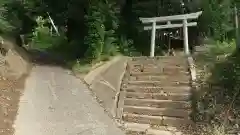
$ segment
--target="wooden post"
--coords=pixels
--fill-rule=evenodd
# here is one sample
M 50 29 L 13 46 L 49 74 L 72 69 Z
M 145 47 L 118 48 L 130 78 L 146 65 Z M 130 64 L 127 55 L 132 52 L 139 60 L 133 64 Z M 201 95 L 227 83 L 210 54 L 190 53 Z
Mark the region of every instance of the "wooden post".
M 52 25 L 58 36 L 60 36 L 60 34 L 57 27 L 54 22 L 49 13 L 47 12 L 49 19 Z
M 156 27 L 156 23 L 155 20 L 152 24 L 152 28 L 151 41 L 151 48 L 150 57 L 154 57 L 155 51 L 155 41 Z
M 183 30 L 184 34 L 183 32 L 184 36 L 184 46 L 185 54 L 188 55 L 190 54 L 189 49 L 188 35 L 188 25 L 187 27 L 188 24 L 187 19 L 184 19 L 183 22 Z

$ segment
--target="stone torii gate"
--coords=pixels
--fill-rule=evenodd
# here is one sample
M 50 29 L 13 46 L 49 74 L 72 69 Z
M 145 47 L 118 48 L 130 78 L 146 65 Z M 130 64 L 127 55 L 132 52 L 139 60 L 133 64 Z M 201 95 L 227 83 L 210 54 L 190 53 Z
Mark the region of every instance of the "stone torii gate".
M 188 35 L 188 27 L 191 26 L 197 26 L 197 22 L 189 22 L 188 24 L 188 20 L 193 19 L 197 19 L 202 13 L 202 11 L 199 12 L 187 14 L 178 15 L 168 16 L 161 17 L 145 18 L 140 18 L 140 19 L 143 24 L 147 24 L 152 23 L 152 26 L 144 26 L 144 30 L 152 30 L 151 39 L 151 48 L 150 57 L 154 57 L 155 51 L 155 39 L 156 29 L 161 29 L 174 28 L 178 28 L 183 27 L 184 39 L 184 50 L 186 55 L 188 55 L 190 54 L 189 50 Z M 174 24 L 170 22 L 172 21 L 178 21 L 181 20 L 183 21 L 182 24 Z M 157 25 L 158 22 L 166 22 L 166 24 L 162 25 Z

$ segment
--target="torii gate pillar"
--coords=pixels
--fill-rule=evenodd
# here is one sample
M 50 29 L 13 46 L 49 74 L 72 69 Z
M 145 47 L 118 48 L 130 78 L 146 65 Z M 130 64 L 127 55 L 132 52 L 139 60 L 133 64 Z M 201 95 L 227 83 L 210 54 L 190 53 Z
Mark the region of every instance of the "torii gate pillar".
M 151 49 L 150 56 L 153 57 L 154 57 L 155 51 L 155 39 L 156 35 L 155 37 L 156 31 L 156 22 L 154 22 L 152 23 L 152 27 L 151 40 Z
M 194 13 L 180 15 L 168 16 L 163 17 L 147 18 L 140 18 L 143 24 L 152 23 L 152 26 L 146 26 L 145 25 L 144 30 L 152 30 L 151 39 L 151 46 L 150 57 L 154 57 L 155 51 L 155 47 L 156 29 L 161 29 L 174 28 L 178 28 L 183 27 L 184 43 L 184 51 L 186 55 L 190 55 L 189 47 L 188 36 L 188 27 L 191 26 L 196 26 L 197 24 L 197 22 L 192 22 L 188 23 L 188 19 L 197 19 L 202 13 L 202 11 Z M 179 20 L 183 20 L 183 23 L 181 24 L 172 24 L 171 21 L 177 21 Z M 167 22 L 167 24 L 163 25 L 156 25 L 157 22 Z
M 184 19 L 183 22 L 183 28 L 184 42 L 184 50 L 186 55 L 189 55 L 190 53 L 189 48 L 188 35 L 188 29 L 187 22 L 188 24 L 187 19 Z

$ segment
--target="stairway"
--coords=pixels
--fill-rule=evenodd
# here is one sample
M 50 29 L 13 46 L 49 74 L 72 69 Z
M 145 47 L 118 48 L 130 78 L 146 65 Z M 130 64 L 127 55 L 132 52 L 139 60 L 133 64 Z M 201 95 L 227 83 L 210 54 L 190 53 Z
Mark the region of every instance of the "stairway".
M 191 96 L 191 81 L 190 74 L 188 69 L 187 58 L 180 56 L 164 56 L 153 58 L 143 57 L 133 58 L 128 62 L 126 72 L 122 83 L 121 90 L 121 95 L 125 98 L 122 98 L 122 113 L 121 117 L 123 121 L 128 135 L 164 135 L 183 134 L 184 129 L 186 129 L 190 125 L 194 125 L 190 118 L 191 108 L 191 104 L 190 100 Z

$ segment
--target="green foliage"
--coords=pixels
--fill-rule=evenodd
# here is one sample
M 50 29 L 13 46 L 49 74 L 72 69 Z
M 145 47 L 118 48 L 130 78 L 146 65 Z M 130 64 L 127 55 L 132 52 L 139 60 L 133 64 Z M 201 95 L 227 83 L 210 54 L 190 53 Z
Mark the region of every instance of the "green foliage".
M 140 56 L 141 54 L 140 55 L 134 47 L 133 44 L 133 40 L 127 39 L 126 37 L 122 36 L 118 39 L 119 49 L 119 50 L 123 55 L 130 56 Z
M 74 0 L 63 0 L 57 4 L 55 0 L 26 0 L 22 1 L 8 0 L 2 0 L 0 4 L 3 8 L 1 10 L 3 16 L 0 17 L 0 29 L 14 31 L 18 34 L 31 34 L 35 24 L 36 17 L 39 16 L 47 17 L 47 13 L 49 13 L 58 27 L 60 31 L 66 35 L 70 43 L 74 43 L 74 49 L 64 49 L 70 51 L 74 50 L 74 55 L 79 56 L 85 53 L 85 57 L 90 57 L 90 59 L 97 59 L 105 55 L 112 55 L 119 51 L 129 55 L 134 55 L 138 51 L 147 55 L 149 52 L 149 42 L 150 38 L 148 32 L 142 32 L 142 24 L 139 23 L 138 17 L 142 16 L 147 17 L 162 16 L 199 11 L 201 8 L 204 12 L 199 22 L 199 29 L 203 34 L 218 40 L 223 41 L 228 38 L 233 38 L 229 37 L 229 33 L 233 31 L 233 26 L 234 26 L 232 5 L 235 3 L 239 5 L 238 0 L 203 0 L 205 1 L 197 0 L 182 0 L 186 4 L 182 6 L 180 1 L 172 0 L 167 1 L 163 0 L 157 1 L 140 2 L 133 0 L 126 1 L 126 4 L 117 4 L 112 0 L 99 0 L 101 1 L 93 0 L 80 0 L 82 1 Z M 36 41 L 38 39 L 33 39 L 40 45 L 40 41 Z M 61 30 L 64 26 L 67 30 Z M 119 30 L 119 26 L 121 23 L 121 30 Z M 44 40 L 51 40 L 46 37 Z M 51 37 L 56 38 L 52 35 Z M 45 31 L 50 31 L 46 29 Z
M 236 44 L 235 40 L 233 40 L 229 42 L 225 41 L 221 42 L 220 41 L 216 41 L 215 44 L 209 46 L 209 52 L 207 52 L 213 56 L 217 56 L 230 54 L 234 52 L 236 48 Z
M 203 14 L 200 20 L 200 27 L 201 32 L 205 35 L 209 37 L 213 37 L 216 40 L 224 41 L 225 40 L 234 38 L 234 36 L 230 34 L 233 32 L 234 32 L 235 27 L 234 16 L 234 11 L 233 6 L 236 1 L 232 0 L 204 0 L 201 5 L 203 10 Z
M 215 40 L 223 41 L 228 39 L 232 39 L 232 35 L 229 34 L 234 32 L 233 4 L 235 4 L 239 7 L 239 0 L 183 0 L 185 6 L 181 5 L 181 1 L 171 0 L 165 1 L 167 0 L 148 1 L 144 2 L 133 0 L 128 0 L 124 3 L 120 4 L 112 0 L 64 0 L 56 2 L 55 0 L 26 0 L 22 1 L 10 0 L 2 0 L 0 3 L 1 8 L 0 23 L 0 30 L 5 31 L 14 31 L 15 36 L 20 34 L 29 35 L 34 35 L 31 40 L 34 47 L 50 50 L 48 49 L 66 51 L 75 60 L 83 57 L 92 60 L 96 59 L 99 60 L 104 59 L 109 56 L 114 55 L 119 52 L 131 56 L 140 55 L 139 52 L 145 55 L 149 55 L 150 33 L 142 30 L 142 25 L 139 21 L 139 17 L 148 17 L 172 15 L 199 11 L 200 10 L 204 10 L 202 17 L 198 21 L 199 27 L 195 33 L 201 32 L 204 35 Z M 54 22 L 59 29 L 60 33 L 62 33 L 60 37 L 50 32 L 49 22 L 45 19 L 44 26 L 35 20 L 38 16 L 42 16 L 43 18 L 47 18 L 48 13 L 53 18 Z M 57 46 L 56 44 L 65 43 L 66 39 L 68 40 L 68 45 Z M 156 49 L 158 55 L 162 52 L 162 48 Z
M 49 24 L 49 20 L 45 19 L 42 19 L 44 18 L 40 16 L 36 18 L 37 26 L 34 30 L 32 34 L 32 38 L 31 47 L 36 49 L 45 50 L 46 50 L 57 45 L 60 45 L 61 43 L 64 39 L 63 37 L 59 36 L 54 33 L 51 32 L 50 28 L 45 25 Z
M 117 42 L 116 30 L 118 27 L 118 21 L 116 17 L 114 9 L 112 4 L 110 4 L 105 1 L 91 1 L 89 7 L 87 15 L 85 17 L 85 23 L 88 28 L 88 32 L 86 36 L 85 35 L 84 43 L 89 46 L 86 56 L 93 60 L 94 59 L 100 60 L 104 56 L 113 55 L 118 51 L 117 49 L 116 40 Z
M 6 18 L 5 13 L 9 11 L 7 9 L 6 6 L 7 1 L 6 0 L 2 0 L 0 3 L 1 8 L 0 9 L 0 31 L 3 33 L 8 33 L 14 30 L 16 28 L 12 25 L 11 25 L 10 21 Z
M 5 20 L 7 19 L 2 16 L 0 16 L 0 31 L 3 33 L 9 33 L 14 30 L 15 27 L 10 24 L 7 20 Z

